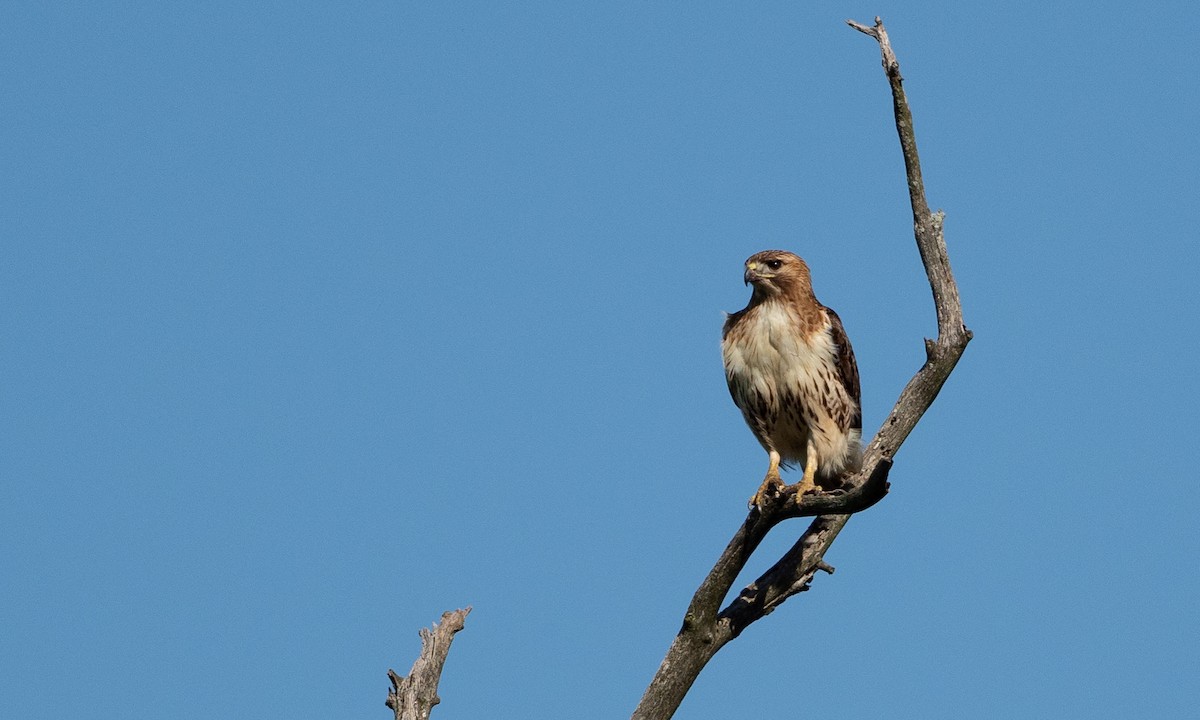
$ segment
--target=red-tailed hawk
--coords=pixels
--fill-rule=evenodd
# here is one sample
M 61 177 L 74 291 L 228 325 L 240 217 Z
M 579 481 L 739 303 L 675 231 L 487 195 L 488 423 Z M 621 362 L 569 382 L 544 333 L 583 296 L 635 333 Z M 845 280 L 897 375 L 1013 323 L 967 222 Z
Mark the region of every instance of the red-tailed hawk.
M 778 469 L 802 464 L 805 473 L 797 488 L 798 496 L 815 487 L 816 478 L 827 484 L 847 472 L 858 471 L 861 461 L 861 430 L 860 383 L 854 354 L 838 314 L 818 302 L 813 293 L 809 268 L 803 259 L 790 252 L 771 250 L 752 255 L 745 263 L 744 283 L 754 285 L 748 307 L 728 316 L 723 330 L 722 350 L 729 390 L 744 419 L 770 457 L 769 471 L 750 503 L 758 506 L 766 493 L 783 484 Z

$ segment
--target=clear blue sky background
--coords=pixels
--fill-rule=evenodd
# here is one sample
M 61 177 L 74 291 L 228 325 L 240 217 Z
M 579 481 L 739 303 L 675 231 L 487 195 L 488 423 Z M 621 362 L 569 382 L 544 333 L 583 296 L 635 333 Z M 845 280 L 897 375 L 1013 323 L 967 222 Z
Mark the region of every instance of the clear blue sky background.
M 421 628 L 452 607 L 475 606 L 446 668 L 437 718 L 627 717 L 678 627 L 689 596 L 743 518 L 766 461 L 726 394 L 717 344 L 723 312 L 743 307 L 742 260 L 760 248 L 790 248 L 810 260 L 819 298 L 839 311 L 855 343 L 863 378 L 866 430 L 874 431 L 919 363 L 935 317 L 913 240 L 890 99 L 874 42 L 843 25 L 884 15 L 908 81 L 932 206 L 948 211 L 947 236 L 974 341 L 942 395 L 898 456 L 888 499 L 852 521 L 827 557 L 837 569 L 723 650 L 698 681 L 678 717 L 1191 718 L 1200 699 L 1196 467 L 1198 94 L 1191 4 L 1177 3 L 614 3 L 6 3 L 0 13 L 2 172 L 0 195 L 0 715 L 9 718 L 385 718 L 386 668 L 408 672 Z M 783 525 L 752 561 L 746 581 L 768 566 L 805 525 Z

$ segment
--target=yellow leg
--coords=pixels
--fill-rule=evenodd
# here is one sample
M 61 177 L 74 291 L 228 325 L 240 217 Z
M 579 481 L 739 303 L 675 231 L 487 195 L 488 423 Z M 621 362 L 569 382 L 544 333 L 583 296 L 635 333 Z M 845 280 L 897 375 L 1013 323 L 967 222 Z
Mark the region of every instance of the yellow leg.
M 784 485 L 780 475 L 779 469 L 781 458 L 778 452 L 774 451 L 770 451 L 769 455 L 770 459 L 770 463 L 768 472 L 756 493 L 749 499 L 749 507 L 755 507 L 761 504 L 767 494 L 771 492 L 775 489 Z
M 801 496 L 810 490 L 815 489 L 815 475 L 818 464 L 817 452 L 814 443 L 810 440 L 807 446 L 807 455 L 803 477 L 797 485 L 797 496 Z

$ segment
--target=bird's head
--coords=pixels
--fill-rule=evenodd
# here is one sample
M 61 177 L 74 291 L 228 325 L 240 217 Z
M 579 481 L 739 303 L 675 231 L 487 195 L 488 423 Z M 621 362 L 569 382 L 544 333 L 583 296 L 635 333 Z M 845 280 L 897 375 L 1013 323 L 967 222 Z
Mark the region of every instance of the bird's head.
M 777 250 L 768 250 L 754 254 L 745 261 L 744 283 L 754 286 L 754 295 L 764 298 L 780 295 L 812 295 L 811 277 L 808 266 L 802 258 L 790 252 Z

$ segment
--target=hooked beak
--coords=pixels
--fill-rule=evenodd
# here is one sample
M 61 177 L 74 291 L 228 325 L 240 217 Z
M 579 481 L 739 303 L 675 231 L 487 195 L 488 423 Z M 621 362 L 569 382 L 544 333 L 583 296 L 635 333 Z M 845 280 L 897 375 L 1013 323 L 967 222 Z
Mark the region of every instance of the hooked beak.
M 746 269 L 744 275 L 744 283 L 748 285 L 762 278 L 758 271 L 759 267 L 757 263 L 750 263 L 746 265 Z

